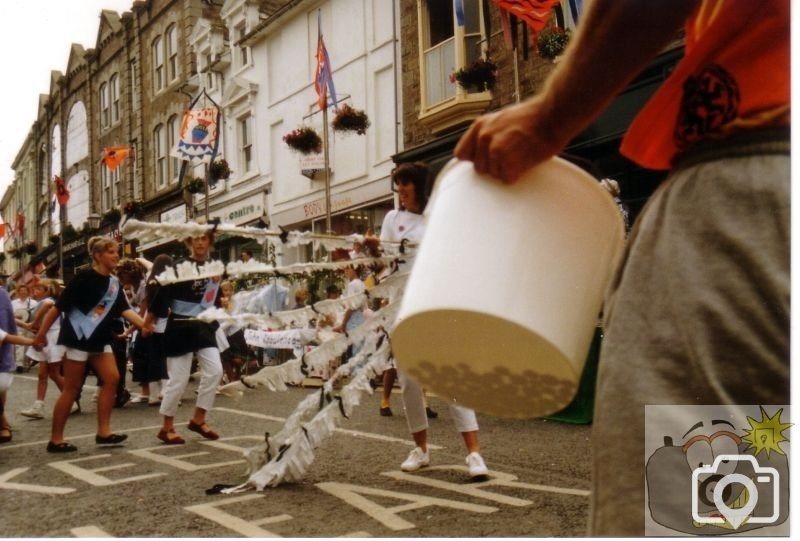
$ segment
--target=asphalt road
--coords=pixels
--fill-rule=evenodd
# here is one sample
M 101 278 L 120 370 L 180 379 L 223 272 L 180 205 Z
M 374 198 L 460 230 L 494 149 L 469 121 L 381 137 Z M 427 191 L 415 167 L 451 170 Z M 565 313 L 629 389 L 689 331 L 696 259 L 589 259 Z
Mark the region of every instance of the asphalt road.
M 217 484 L 235 484 L 245 481 L 242 451 L 262 440 L 265 431 L 276 433 L 301 399 L 317 389 L 294 387 L 285 392 L 251 390 L 240 400 L 219 396 L 208 421 L 223 437 L 215 442 L 205 440 L 184 428 L 192 412 L 195 384 L 190 382 L 176 420 L 187 445 L 166 447 L 155 438 L 161 422 L 156 408 L 130 404 L 112 414 L 113 429 L 130 435 L 124 446 L 108 449 L 94 446 L 96 416 L 91 389 L 84 392 L 83 413 L 70 417 L 66 438 L 80 448 L 77 453 L 63 455 L 49 454 L 44 450 L 49 437 L 50 415 L 57 392 L 52 383 L 48 392 L 46 420 L 29 420 L 17 413 L 34 400 L 35 379 L 33 373 L 16 376 L 6 408 L 14 430 L 13 441 L 0 446 L 0 511 L 3 517 L 2 536 L 11 537 L 443 537 L 585 536 L 587 525 L 590 468 L 589 427 L 542 420 L 505 420 L 479 415 L 482 453 L 491 472 L 487 481 L 468 482 L 464 448 L 443 402 L 434 397 L 430 403 L 441 415 L 430 426 L 431 467 L 407 475 L 398 468 L 412 447 L 398 395 L 393 398 L 394 417 L 378 416 L 379 395 L 366 396 L 354 413 L 316 452 L 315 460 L 303 480 L 258 492 L 206 495 L 205 490 Z

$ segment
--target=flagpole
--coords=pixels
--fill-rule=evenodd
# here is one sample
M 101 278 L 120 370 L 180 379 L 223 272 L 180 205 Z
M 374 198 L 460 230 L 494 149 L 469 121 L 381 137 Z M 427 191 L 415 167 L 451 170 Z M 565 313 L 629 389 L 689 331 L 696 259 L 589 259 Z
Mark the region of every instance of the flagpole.
M 65 221 L 64 218 L 65 218 L 64 205 L 59 204 L 59 221 L 60 225 L 58 250 L 59 268 L 59 277 L 63 283 L 64 275 L 64 248 L 63 246 Z
M 328 120 L 328 105 L 327 101 L 323 109 L 323 157 L 325 188 L 326 218 L 326 234 L 332 234 L 331 215 L 331 198 L 330 179 L 329 156 L 329 150 L 328 139 L 329 135 Z
M 514 94 L 516 103 L 520 103 L 521 100 L 520 93 L 519 76 L 518 59 L 517 49 L 516 46 L 513 50 L 513 65 L 514 87 Z

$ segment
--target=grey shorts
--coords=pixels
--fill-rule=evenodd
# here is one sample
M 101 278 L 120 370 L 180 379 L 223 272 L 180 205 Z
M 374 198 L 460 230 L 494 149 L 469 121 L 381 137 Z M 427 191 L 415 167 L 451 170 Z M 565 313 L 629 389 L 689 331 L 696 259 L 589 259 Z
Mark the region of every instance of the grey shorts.
M 789 404 L 790 160 L 787 153 L 743 146 L 721 148 L 722 157 L 702 156 L 676 169 L 650 199 L 632 232 L 620 269 L 608 292 L 605 308 L 605 338 L 600 358 L 592 442 L 593 477 L 591 523 L 591 535 L 640 536 L 644 534 L 645 499 L 644 404 L 697 405 L 736 404 Z M 781 148 L 788 150 L 788 138 Z

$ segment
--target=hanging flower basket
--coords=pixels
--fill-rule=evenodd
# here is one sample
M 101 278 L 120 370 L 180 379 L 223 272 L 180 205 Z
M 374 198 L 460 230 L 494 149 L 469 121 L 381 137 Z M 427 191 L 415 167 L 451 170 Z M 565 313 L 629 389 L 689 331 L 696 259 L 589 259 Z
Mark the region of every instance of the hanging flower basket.
M 26 253 L 30 255 L 35 255 L 38 251 L 38 246 L 36 242 L 34 241 L 29 241 L 22 246 L 22 250 Z
M 194 194 L 201 193 L 205 191 L 205 180 L 200 177 L 193 177 L 188 179 L 185 185 L 184 189 L 190 193 Z
M 123 209 L 124 214 L 136 218 L 140 217 L 143 211 L 143 201 L 138 199 L 134 199 L 126 203 Z
M 62 228 L 62 233 L 64 241 L 68 241 L 76 239 L 79 235 L 75 228 L 72 224 L 68 223 Z
M 318 133 L 312 128 L 307 126 L 303 126 L 292 131 L 284 135 L 283 139 L 286 144 L 294 150 L 304 154 L 318 153 L 322 151 L 322 140 Z
M 113 225 L 119 223 L 121 217 L 121 213 L 118 209 L 114 208 L 107 211 L 102 215 L 101 223 L 106 224 Z
M 353 108 L 348 104 L 344 104 L 338 109 L 332 122 L 332 126 L 335 131 L 345 131 L 343 132 L 353 131 L 360 135 L 364 135 L 370 124 L 368 117 L 363 110 Z
M 468 92 L 482 92 L 488 90 L 492 90 L 495 84 L 497 76 L 497 66 L 487 58 L 480 58 L 468 66 L 460 69 L 450 75 L 450 82 L 457 83 Z
M 212 162 L 209 166 L 209 175 L 210 179 L 214 181 L 223 180 L 227 180 L 230 176 L 232 172 L 229 167 L 228 162 L 224 159 L 219 159 Z
M 539 33 L 537 40 L 537 49 L 538 53 L 541 57 L 552 61 L 563 53 L 571 37 L 570 31 L 554 26 Z

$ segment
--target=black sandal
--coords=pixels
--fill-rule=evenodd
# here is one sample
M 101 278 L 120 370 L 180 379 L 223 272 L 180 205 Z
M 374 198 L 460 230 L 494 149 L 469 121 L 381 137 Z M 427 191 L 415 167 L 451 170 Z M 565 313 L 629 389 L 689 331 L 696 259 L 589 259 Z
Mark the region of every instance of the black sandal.
M 112 433 L 111 435 L 105 436 L 96 435 L 95 442 L 99 445 L 114 445 L 119 444 L 126 440 L 128 436 L 124 434 L 116 434 Z
M 47 447 L 47 452 L 52 453 L 64 453 L 73 452 L 77 451 L 77 447 L 67 442 L 56 443 L 49 441 Z

